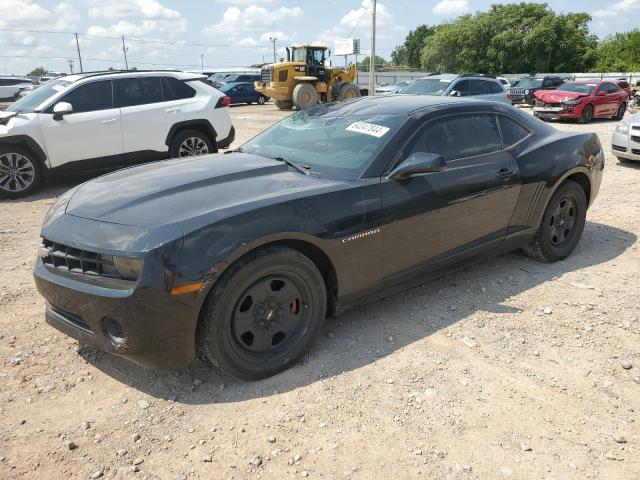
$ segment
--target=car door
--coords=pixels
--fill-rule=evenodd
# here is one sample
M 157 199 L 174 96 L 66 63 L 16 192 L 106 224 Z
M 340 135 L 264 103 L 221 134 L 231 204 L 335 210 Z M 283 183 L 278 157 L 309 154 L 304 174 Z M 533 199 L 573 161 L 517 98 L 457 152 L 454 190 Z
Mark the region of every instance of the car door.
M 399 153 L 399 158 L 405 159 L 416 152 L 441 154 L 447 163 L 446 171 L 411 177 L 403 181 L 395 181 L 385 177 L 381 179 L 382 228 L 385 254 L 390 276 L 427 267 L 435 268 L 497 247 L 504 238 L 519 195 L 520 180 L 515 163 L 509 152 L 503 149 L 495 114 L 469 113 L 438 118 L 425 124 Z
M 621 102 L 621 96 L 620 94 L 621 90 L 615 84 L 611 83 L 604 84 L 607 92 L 607 104 L 608 108 L 607 113 L 609 115 L 614 115 L 617 111 Z
M 608 87 L 606 83 L 602 83 L 597 89 L 594 93 L 593 100 L 594 116 L 605 116 L 609 114 L 611 109 L 611 105 L 610 104 L 611 100 Z
M 127 78 L 121 78 L 114 80 L 114 96 L 116 104 L 120 109 L 122 120 L 123 143 L 125 159 L 133 162 L 139 161 L 141 152 L 150 157 L 156 156 L 160 158 L 169 148 L 165 143 L 171 127 L 184 119 L 184 100 L 176 100 L 164 101 L 161 78 L 157 76 L 138 76 Z
M 48 107 L 39 117 L 48 158 L 52 167 L 57 167 L 74 162 L 92 159 L 93 163 L 85 167 L 100 169 L 107 169 L 120 164 L 123 151 L 121 118 L 119 109 L 114 107 L 112 80 L 94 80 L 78 86 L 57 100 L 56 103 L 65 102 L 72 105 L 73 112 L 56 119 L 53 113 L 54 104 Z

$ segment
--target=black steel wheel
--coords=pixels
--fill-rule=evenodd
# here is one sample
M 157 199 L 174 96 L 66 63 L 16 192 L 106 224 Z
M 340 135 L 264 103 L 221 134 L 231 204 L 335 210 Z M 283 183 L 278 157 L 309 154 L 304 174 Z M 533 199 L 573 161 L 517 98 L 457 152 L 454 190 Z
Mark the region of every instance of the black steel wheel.
M 10 144 L 4 146 L 0 145 L 0 197 L 11 198 L 19 198 L 29 195 L 38 189 L 43 179 L 43 174 L 42 165 L 31 151 L 16 145 Z
M 613 118 L 618 121 L 622 120 L 626 111 L 626 102 L 622 102 L 619 106 L 619 107 L 616 114 Z
M 591 104 L 589 104 L 584 107 L 580 117 L 578 121 L 578 123 L 585 124 L 589 123 L 592 121 L 593 117 L 593 108 Z
M 205 357 L 222 370 L 232 375 L 251 380 L 265 378 L 288 368 L 309 350 L 319 332 L 325 318 L 327 301 L 325 284 L 321 274 L 313 263 L 307 257 L 292 249 L 276 246 L 258 250 L 238 260 L 221 278 L 210 293 L 203 309 L 198 326 L 199 347 Z
M 552 262 L 562 260 L 571 254 L 578 243 L 585 225 L 587 202 L 584 191 L 580 185 L 572 181 L 565 181 L 552 196 L 547 206 L 539 229 L 531 243 L 524 249 L 525 253 L 541 260 Z

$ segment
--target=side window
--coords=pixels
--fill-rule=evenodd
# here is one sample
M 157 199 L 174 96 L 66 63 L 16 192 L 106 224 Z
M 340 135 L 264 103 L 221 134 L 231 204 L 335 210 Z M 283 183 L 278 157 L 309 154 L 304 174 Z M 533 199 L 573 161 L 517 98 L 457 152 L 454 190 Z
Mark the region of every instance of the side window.
M 112 81 L 96 81 L 79 86 L 60 99 L 59 102 L 66 102 L 71 104 L 75 113 L 104 110 L 113 108 L 113 102 Z
M 456 91 L 460 92 L 460 96 L 468 96 L 472 94 L 469 80 L 464 79 L 466 80 L 461 80 L 454 84 L 454 85 L 451 90 L 452 91 Z
M 501 115 L 498 116 L 504 148 L 508 148 L 519 142 L 528 136 L 530 132 L 518 123 L 508 117 Z
M 125 107 L 148 104 L 157 103 L 163 101 L 161 82 L 159 77 L 140 77 L 136 78 L 118 79 L 114 81 L 115 85 L 115 93 L 116 105 L 120 107 Z
M 487 81 L 483 81 L 483 84 L 484 90 L 486 94 L 496 94 L 501 93 L 504 91 L 501 85 L 494 81 L 486 80 Z
M 553 80 L 549 78 L 547 78 L 543 80 L 542 87 L 548 87 L 553 86 Z
M 162 77 L 161 81 L 164 101 L 168 101 L 191 98 L 195 96 L 196 91 L 184 82 L 178 80 L 172 77 Z
M 451 117 L 437 121 L 429 125 L 416 137 L 408 150 L 409 154 L 416 152 L 436 153 L 442 155 L 446 161 L 454 160 L 498 151 L 502 149 L 502 143 L 495 115 L 487 114 L 467 114 L 469 115 Z

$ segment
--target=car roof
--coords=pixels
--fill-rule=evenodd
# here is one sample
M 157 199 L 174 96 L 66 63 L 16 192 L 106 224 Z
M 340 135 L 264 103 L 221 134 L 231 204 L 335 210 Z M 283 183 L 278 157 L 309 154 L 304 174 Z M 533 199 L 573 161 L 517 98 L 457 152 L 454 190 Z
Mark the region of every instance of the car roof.
M 12 79 L 23 80 L 31 82 L 31 78 L 30 80 L 28 77 L 13 75 L 0 75 L 0 79 L 6 80 L 7 79 Z
M 581 80 L 576 80 L 568 82 L 566 83 L 583 84 L 600 84 L 605 82 L 609 83 L 613 83 L 615 82 L 610 80 L 590 79 L 579 79 Z
M 90 72 L 68 75 L 58 78 L 66 80 L 73 83 L 84 79 L 100 77 L 111 78 L 118 78 L 143 77 L 151 75 L 157 75 L 170 76 L 182 80 L 187 80 L 201 78 L 206 78 L 206 76 L 201 74 L 184 72 L 173 70 L 130 70 L 128 71 L 106 71 Z
M 224 88 L 226 88 L 241 85 L 249 85 L 253 86 L 254 85 L 253 82 L 248 82 L 242 81 L 240 82 L 230 82 L 224 85 Z
M 366 96 L 343 102 L 326 103 L 313 108 L 309 112 L 321 113 L 323 110 L 327 113 L 333 111 L 341 115 L 408 115 L 419 110 L 431 107 L 474 103 L 478 105 L 484 104 L 490 106 L 495 105 L 496 102 L 466 98 L 450 97 L 442 97 L 426 95 L 400 94 L 392 95 Z

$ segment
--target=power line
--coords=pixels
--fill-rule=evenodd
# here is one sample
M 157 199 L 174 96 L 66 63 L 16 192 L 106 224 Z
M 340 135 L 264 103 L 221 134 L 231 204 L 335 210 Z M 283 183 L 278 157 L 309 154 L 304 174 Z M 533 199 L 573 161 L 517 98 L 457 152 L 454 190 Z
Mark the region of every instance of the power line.
M 347 38 L 351 38 L 353 34 L 360 24 L 362 20 L 371 7 L 374 0 L 370 0 L 369 4 L 368 5 L 364 10 L 357 22 L 347 37 Z

